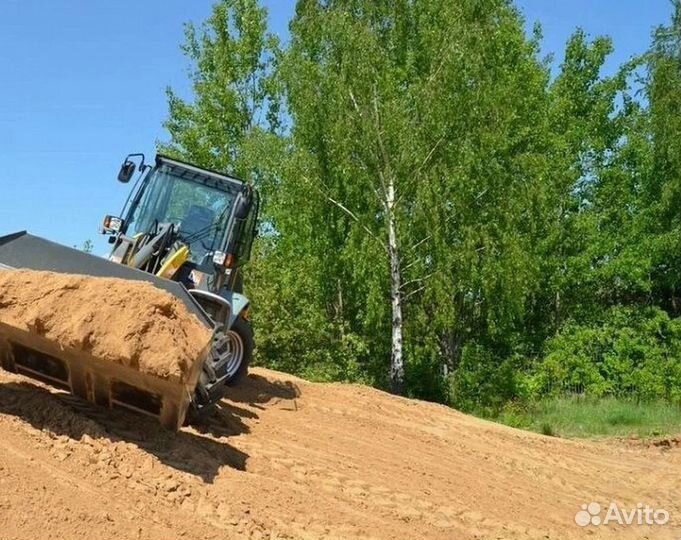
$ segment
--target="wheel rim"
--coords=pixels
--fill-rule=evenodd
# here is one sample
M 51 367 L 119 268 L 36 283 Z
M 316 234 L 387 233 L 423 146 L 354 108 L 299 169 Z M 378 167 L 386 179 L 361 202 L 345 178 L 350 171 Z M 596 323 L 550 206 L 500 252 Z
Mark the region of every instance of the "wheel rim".
M 228 379 L 231 379 L 238 371 L 242 364 L 244 355 L 244 347 L 242 337 L 236 332 L 231 330 L 226 333 L 226 341 L 225 345 L 227 349 L 225 368 L 225 372 Z

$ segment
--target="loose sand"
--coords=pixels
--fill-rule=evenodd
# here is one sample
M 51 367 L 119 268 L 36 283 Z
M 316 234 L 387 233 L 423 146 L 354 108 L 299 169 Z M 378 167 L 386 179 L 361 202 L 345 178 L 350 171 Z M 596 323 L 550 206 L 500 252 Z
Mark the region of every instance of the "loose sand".
M 478 420 L 441 406 L 398 398 L 361 386 L 308 383 L 280 373 L 256 369 L 241 386 L 233 389 L 213 422 L 200 429 L 186 428 L 174 435 L 151 420 L 119 411 L 83 412 L 55 394 L 19 376 L 0 372 L 0 536 L 3 540 L 82 539 L 102 538 L 166 540 L 363 539 L 377 540 L 636 539 L 669 540 L 681 538 L 681 451 L 672 440 L 666 447 L 627 442 L 575 442 L 531 434 Z M 640 502 L 671 512 L 671 522 L 663 527 L 577 526 L 574 520 L 582 505 L 594 501 L 604 506 L 615 501 L 628 511 Z
M 101 359 L 125 365 L 162 378 L 176 378 L 182 381 L 211 339 L 211 333 L 194 315 L 189 313 L 183 303 L 169 293 L 144 282 L 21 270 L 0 272 L 0 322 L 45 337 L 62 347 L 84 352 Z

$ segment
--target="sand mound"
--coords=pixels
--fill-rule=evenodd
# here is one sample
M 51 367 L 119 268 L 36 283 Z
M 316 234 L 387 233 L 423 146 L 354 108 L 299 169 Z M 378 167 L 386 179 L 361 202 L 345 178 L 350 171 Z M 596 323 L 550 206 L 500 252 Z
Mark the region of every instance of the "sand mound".
M 243 384 L 231 389 L 213 420 L 197 428 L 184 428 L 177 433 L 164 429 L 153 419 L 127 412 L 96 408 L 15 374 L 0 371 L 0 520 L 3 539 L 78 539 L 165 540 L 171 538 L 257 540 L 474 540 L 491 539 L 576 540 L 587 538 L 678 540 L 681 536 L 681 450 L 676 445 L 652 446 L 622 442 L 575 442 L 531 434 L 476 419 L 441 406 L 391 396 L 366 387 L 337 384 L 313 384 L 275 372 L 255 369 Z M 209 336 L 176 299 L 144 283 L 30 272 L 0 272 L 0 318 L 100 356 L 160 373 L 181 373 Z M 670 521 L 663 525 L 629 526 L 613 523 L 581 527 L 574 519 L 588 503 L 599 503 L 604 510 L 613 502 L 628 514 L 640 504 L 669 512 Z
M 441 406 L 398 398 L 365 387 L 307 383 L 276 372 L 254 369 L 244 383 L 233 389 L 213 422 L 171 434 L 151 419 L 120 411 L 84 411 L 20 376 L 0 372 L 0 518 L 3 539 L 89 539 L 93 538 L 229 540 L 489 540 L 532 539 L 536 540 L 623 539 L 678 540 L 681 536 L 681 451 L 624 442 L 575 442 L 531 434 L 475 419 Z M 664 526 L 608 525 L 581 527 L 574 520 L 582 505 L 597 501 L 605 509 L 613 501 L 628 512 L 640 503 L 670 511 L 671 521 Z
M 0 322 L 45 337 L 62 347 L 84 352 L 101 359 L 120 364 L 163 378 L 177 378 L 182 380 L 210 341 L 211 333 L 194 315 L 189 313 L 183 303 L 168 293 L 144 282 L 23 270 L 0 272 Z

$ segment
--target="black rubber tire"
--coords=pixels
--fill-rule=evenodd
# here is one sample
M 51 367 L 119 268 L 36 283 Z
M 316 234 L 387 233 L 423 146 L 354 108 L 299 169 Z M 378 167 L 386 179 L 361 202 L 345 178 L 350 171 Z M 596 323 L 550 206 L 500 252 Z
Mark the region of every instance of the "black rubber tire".
M 232 377 L 225 380 L 222 387 L 222 396 L 213 396 L 214 402 L 206 401 L 210 397 L 202 398 L 198 395 L 194 397 L 194 405 L 188 411 L 185 421 L 185 425 L 194 424 L 200 424 L 211 417 L 216 409 L 217 403 L 225 393 L 225 388 L 237 386 L 240 381 L 248 375 L 248 370 L 254 347 L 253 331 L 249 323 L 240 315 L 230 329 L 239 335 L 242 341 L 243 349 L 243 356 L 242 363 Z M 202 377 L 206 375 L 206 365 Z M 212 378 L 209 376 L 209 380 L 214 380 L 214 373 Z M 202 403 L 198 408 L 197 403 Z M 197 393 L 200 393 L 197 388 Z M 199 381 L 199 388 L 201 384 Z
M 246 321 L 243 317 L 239 316 L 230 329 L 239 335 L 242 341 L 244 349 L 242 362 L 238 370 L 231 378 L 227 379 L 226 384 L 229 386 L 236 386 L 242 379 L 248 375 L 248 370 L 254 348 L 254 338 L 252 329 L 248 321 Z

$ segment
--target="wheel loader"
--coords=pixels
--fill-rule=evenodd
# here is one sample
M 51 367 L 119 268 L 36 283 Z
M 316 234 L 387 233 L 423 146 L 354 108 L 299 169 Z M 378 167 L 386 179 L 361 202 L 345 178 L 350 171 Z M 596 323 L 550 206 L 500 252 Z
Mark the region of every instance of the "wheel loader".
M 144 154 L 130 154 L 124 159 L 117 180 L 127 184 L 137 176 L 121 214 L 105 216 L 100 232 L 108 237 L 111 248 L 108 258 L 98 257 L 22 232 L 0 237 L 0 270 L 26 269 L 146 281 L 173 294 L 214 334 L 193 388 L 175 388 L 132 374 L 101 367 L 50 345 L 30 348 L 18 338 L 1 357 L 3 367 L 60 387 L 98 404 L 108 406 L 118 405 L 158 416 L 162 424 L 177 429 L 187 419 L 197 419 L 209 414 L 229 388 L 246 375 L 254 345 L 253 334 L 248 318 L 249 300 L 243 295 L 241 269 L 249 259 L 257 228 L 259 197 L 257 190 L 236 177 L 202 168 L 159 154 L 153 164 L 146 164 Z

